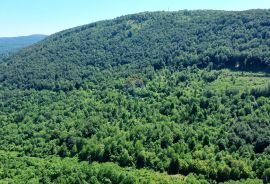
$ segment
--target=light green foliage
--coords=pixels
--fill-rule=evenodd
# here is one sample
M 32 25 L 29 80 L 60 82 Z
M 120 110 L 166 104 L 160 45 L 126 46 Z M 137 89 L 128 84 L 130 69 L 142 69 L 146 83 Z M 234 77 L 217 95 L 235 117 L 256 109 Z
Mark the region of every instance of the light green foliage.
M 33 46 L 26 49 L 11 57 L 2 60 L 0 67 L 0 155 L 0 178 L 3 182 L 18 183 L 23 180 L 32 183 L 189 183 L 217 183 L 222 182 L 237 183 L 260 183 L 266 180 L 270 166 L 270 138 L 269 57 L 269 38 L 264 37 L 269 27 L 269 18 L 270 14 L 268 10 L 253 10 L 245 12 L 193 11 L 144 13 L 120 17 L 111 21 L 103 21 L 60 32 Z

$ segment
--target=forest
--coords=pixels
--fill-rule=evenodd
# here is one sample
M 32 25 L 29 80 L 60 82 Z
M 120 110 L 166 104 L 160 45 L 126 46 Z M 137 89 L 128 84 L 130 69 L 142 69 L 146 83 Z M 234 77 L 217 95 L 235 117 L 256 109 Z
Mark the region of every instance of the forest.
M 190 11 L 184 10 L 175 12 L 147 12 L 119 17 L 112 20 L 101 21 L 63 31 L 50 36 L 41 41 L 0 60 L 0 183 L 89 183 L 93 184 L 172 183 L 178 184 L 227 183 L 261 184 L 270 182 L 270 10 L 226 11 L 202 10 Z

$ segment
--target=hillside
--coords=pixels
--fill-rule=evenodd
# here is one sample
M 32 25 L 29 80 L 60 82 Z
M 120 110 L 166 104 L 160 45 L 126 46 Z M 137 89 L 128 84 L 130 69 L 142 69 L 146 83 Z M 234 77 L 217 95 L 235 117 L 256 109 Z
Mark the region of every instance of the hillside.
M 29 35 L 29 36 L 11 37 L 0 37 L 0 55 L 5 55 L 11 53 L 13 53 L 21 49 L 39 41 L 43 40 L 46 36 L 47 35 Z
M 57 82 L 61 83 L 61 87 L 66 88 L 89 78 L 96 68 L 104 70 L 109 68 L 114 69 L 129 67 L 139 70 L 148 66 L 154 66 L 154 69 L 160 69 L 165 67 L 179 68 L 195 64 L 199 67 L 207 66 L 210 62 L 216 68 L 227 67 L 245 69 L 251 69 L 260 68 L 269 71 L 269 40 L 270 36 L 269 29 L 269 18 L 270 14 L 268 10 L 252 10 L 254 11 L 238 12 L 206 11 L 177 12 L 167 13 L 169 12 L 144 13 L 121 17 L 111 21 L 105 21 L 94 23 L 65 31 L 52 36 L 40 43 L 32 47 L 26 49 L 7 61 L 9 66 L 2 76 L 12 83 L 29 88 L 42 89 L 52 89 L 56 87 Z M 14 75 L 15 68 L 20 75 L 21 76 Z M 46 76 L 46 80 L 41 80 Z
M 198 183 L 216 183 L 220 182 L 231 183 L 267 183 L 270 176 L 270 51 L 270 10 L 253 10 L 237 12 L 204 10 L 204 11 L 148 12 L 124 16 L 111 20 L 97 22 L 63 31 L 55 34 L 4 59 L 0 63 L 0 181 L 15 183 L 23 181 L 50 183 Z

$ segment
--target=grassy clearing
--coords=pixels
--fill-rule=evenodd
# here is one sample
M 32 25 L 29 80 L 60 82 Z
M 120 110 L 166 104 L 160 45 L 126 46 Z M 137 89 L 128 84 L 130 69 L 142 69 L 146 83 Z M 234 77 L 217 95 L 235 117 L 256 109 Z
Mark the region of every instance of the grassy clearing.
M 221 74 L 219 75 L 218 79 L 211 83 L 208 87 L 209 90 L 224 92 L 227 90 L 236 90 L 240 92 L 252 90 L 250 89 L 257 87 L 261 87 L 265 85 L 270 82 L 270 78 L 267 74 L 261 73 L 242 72 L 238 72 L 227 70 L 222 70 Z

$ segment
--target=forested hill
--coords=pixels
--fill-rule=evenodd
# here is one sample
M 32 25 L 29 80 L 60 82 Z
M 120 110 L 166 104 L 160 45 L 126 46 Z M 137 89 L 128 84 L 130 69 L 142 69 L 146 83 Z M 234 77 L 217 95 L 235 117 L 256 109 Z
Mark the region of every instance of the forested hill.
M 17 51 L 32 44 L 42 40 L 47 36 L 45 35 L 29 35 L 29 36 L 11 37 L 0 37 L 0 56 L 3 55 L 5 55 L 16 52 Z
M 121 67 L 131 67 L 138 69 L 152 66 L 156 69 L 161 69 L 167 67 L 176 69 L 187 66 L 196 65 L 199 67 L 204 67 L 210 65 L 216 68 L 231 68 L 243 70 L 260 70 L 269 71 L 270 59 L 270 10 L 250 10 L 241 12 L 215 11 L 188 11 L 143 13 L 125 16 L 111 20 L 98 22 L 64 31 L 51 36 L 39 43 L 25 49 L 18 54 L 6 60 L 7 66 L 1 74 L 0 81 L 7 83 L 11 83 L 21 87 L 41 89 L 54 89 L 59 82 L 63 88 L 70 87 L 82 83 L 85 79 L 89 79 L 95 70 L 113 69 Z
M 237 12 L 204 10 L 204 11 L 148 12 L 124 16 L 111 20 L 101 21 L 59 32 L 0 61 L 0 183 L 44 183 L 137 184 L 159 183 L 166 184 L 234 183 L 255 184 L 269 183 L 270 175 L 270 49 L 270 10 L 253 10 Z

